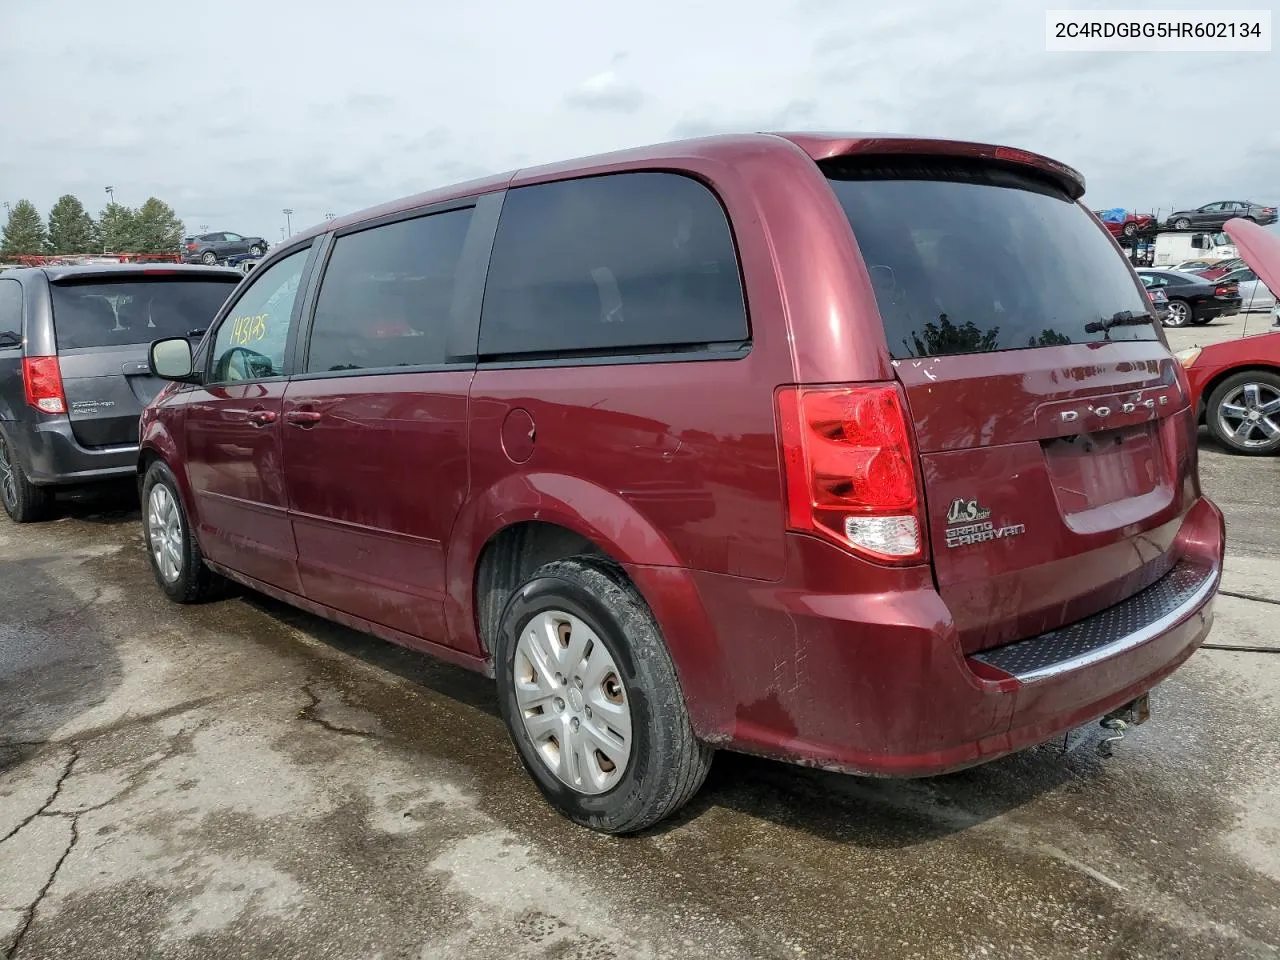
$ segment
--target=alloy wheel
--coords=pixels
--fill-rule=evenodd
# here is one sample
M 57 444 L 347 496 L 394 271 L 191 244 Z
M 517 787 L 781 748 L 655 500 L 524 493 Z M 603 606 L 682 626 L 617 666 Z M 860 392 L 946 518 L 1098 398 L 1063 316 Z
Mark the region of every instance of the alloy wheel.
M 182 571 L 182 543 L 183 533 L 181 516 L 175 499 L 167 486 L 159 482 L 151 488 L 148 500 L 147 520 L 151 552 L 157 571 L 167 584 L 177 581 Z
M 8 510 L 13 511 L 17 509 L 17 479 L 15 473 L 15 467 L 12 462 L 6 440 L 0 436 L 0 499 Z
M 602 794 L 618 784 L 627 768 L 632 752 L 632 719 L 628 694 L 615 661 L 595 631 L 581 619 L 566 612 L 553 610 L 537 614 L 525 627 L 516 647 L 513 666 L 515 698 L 523 725 L 540 759 L 560 781 L 582 794 Z
M 1170 300 L 1168 306 L 1167 326 L 1179 327 L 1187 325 L 1191 319 L 1191 312 L 1189 306 L 1184 302 L 1176 300 Z
M 1265 383 L 1244 383 L 1234 390 L 1224 398 L 1217 412 L 1220 426 L 1224 434 L 1233 438 L 1236 443 L 1245 448 L 1260 448 L 1275 444 L 1280 436 L 1280 389 Z

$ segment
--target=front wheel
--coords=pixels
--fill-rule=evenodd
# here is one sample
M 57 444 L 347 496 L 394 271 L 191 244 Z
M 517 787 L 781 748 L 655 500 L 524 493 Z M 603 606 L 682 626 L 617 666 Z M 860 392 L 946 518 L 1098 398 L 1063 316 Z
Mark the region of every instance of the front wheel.
M 259 258 L 263 255 L 263 248 L 259 245 L 256 244 L 249 247 L 248 254 L 249 252 L 250 257 Z
M 1280 452 L 1280 375 L 1264 370 L 1250 370 L 1229 376 L 1213 390 L 1206 405 L 1206 422 L 1215 437 L 1234 452 L 1250 455 L 1266 455 Z
M 225 582 L 205 565 L 202 553 L 191 527 L 173 474 L 165 463 L 156 460 L 148 469 L 142 487 L 143 524 L 144 541 L 153 573 L 158 584 L 170 599 L 178 603 L 187 604 L 202 602 L 221 593 Z
M 1125 237 L 1131 238 L 1137 235 L 1137 224 L 1130 222 L 1132 223 L 1126 223 L 1123 227 L 1122 232 Z
M 1168 304 L 1168 311 L 1163 323 L 1166 327 L 1185 327 L 1193 321 L 1193 312 L 1189 303 L 1179 299 L 1171 299 Z
M 633 833 L 652 825 L 684 805 L 700 787 L 709 768 L 713 752 L 695 739 L 672 661 L 650 610 L 619 568 L 595 558 L 582 557 L 545 564 L 514 592 L 504 611 L 493 651 L 501 712 L 523 764 L 546 799 L 569 820 L 608 834 Z

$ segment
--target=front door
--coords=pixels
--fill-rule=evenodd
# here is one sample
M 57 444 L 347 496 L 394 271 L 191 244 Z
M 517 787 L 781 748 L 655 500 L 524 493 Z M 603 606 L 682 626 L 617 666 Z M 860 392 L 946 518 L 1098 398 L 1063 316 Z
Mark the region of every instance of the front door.
M 352 615 L 428 641 L 444 642 L 445 544 L 467 491 L 467 413 L 474 361 L 450 355 L 450 331 L 456 318 L 477 310 L 482 271 L 467 271 L 469 279 L 457 280 L 473 219 L 473 208 L 463 206 L 337 236 L 318 291 L 304 367 L 285 392 L 281 434 L 302 588 L 307 597 Z
M 187 393 L 186 459 L 201 547 L 208 558 L 237 572 L 294 593 L 301 593 L 297 572 L 297 551 L 288 517 L 280 440 L 282 400 L 285 390 L 287 349 L 310 251 L 306 247 L 259 272 L 219 323 L 208 352 L 204 385 Z

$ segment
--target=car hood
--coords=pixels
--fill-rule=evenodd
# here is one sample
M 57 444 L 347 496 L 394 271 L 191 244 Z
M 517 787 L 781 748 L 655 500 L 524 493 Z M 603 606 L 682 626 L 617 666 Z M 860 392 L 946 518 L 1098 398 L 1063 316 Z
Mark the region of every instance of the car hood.
M 1251 269 L 1256 272 L 1267 288 L 1273 291 L 1280 291 L 1280 235 L 1249 220 L 1236 218 L 1227 221 L 1223 229 L 1233 241 L 1240 256 Z

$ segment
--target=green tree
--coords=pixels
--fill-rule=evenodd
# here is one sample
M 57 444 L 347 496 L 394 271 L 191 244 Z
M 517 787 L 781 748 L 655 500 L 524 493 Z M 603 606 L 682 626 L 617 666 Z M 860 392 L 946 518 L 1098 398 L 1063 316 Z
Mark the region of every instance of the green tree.
M 134 218 L 137 247 L 138 252 L 153 253 L 175 253 L 179 251 L 184 233 L 184 224 L 169 205 L 151 196 L 147 199 L 137 211 Z
M 36 206 L 24 198 L 12 206 L 8 219 L 0 236 L 0 256 L 37 255 L 44 253 L 48 235 Z
M 48 223 L 48 252 L 55 254 L 64 254 L 93 252 L 98 246 L 96 225 L 79 200 L 74 195 L 62 195 L 52 207 Z
M 100 215 L 98 224 L 101 244 L 106 252 L 137 252 L 136 213 L 126 206 L 113 202 L 107 205 Z

